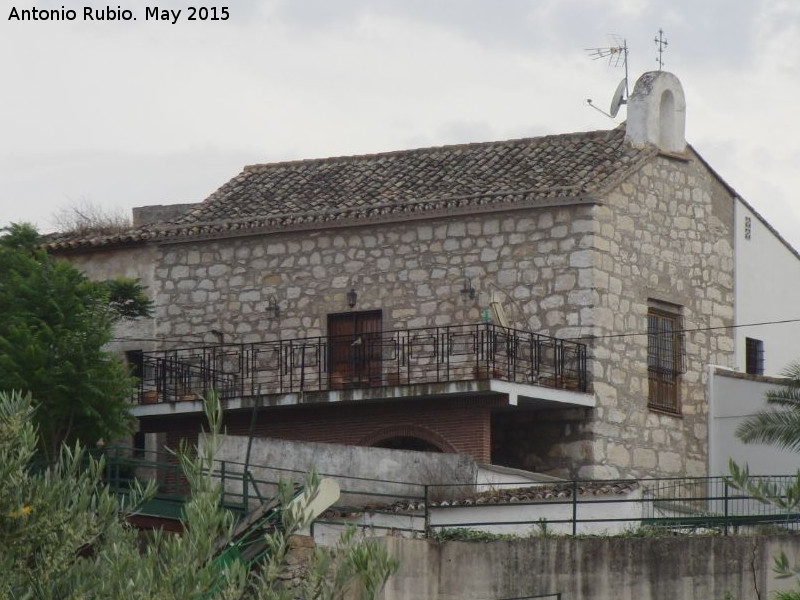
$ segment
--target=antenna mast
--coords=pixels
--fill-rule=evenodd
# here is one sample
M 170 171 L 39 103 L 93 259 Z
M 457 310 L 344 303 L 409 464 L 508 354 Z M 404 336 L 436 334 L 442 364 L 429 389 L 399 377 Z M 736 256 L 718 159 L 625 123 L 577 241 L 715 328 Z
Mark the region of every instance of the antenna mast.
M 587 99 L 586 104 L 610 118 L 614 118 L 622 104 L 626 104 L 629 96 L 628 78 L 628 53 L 627 40 L 615 34 L 610 34 L 614 45 L 607 47 L 585 49 L 593 60 L 596 60 L 608 58 L 608 64 L 615 67 L 624 66 L 625 74 L 624 78 L 620 83 L 612 98 L 610 112 L 608 113 L 594 105 L 591 98 Z
M 624 66 L 626 86 L 626 99 L 629 93 L 627 84 L 628 78 L 628 53 L 627 40 L 615 34 L 608 35 L 612 40 L 614 45 L 608 47 L 592 48 L 585 49 L 593 60 L 608 58 L 608 66 L 619 67 L 621 63 Z

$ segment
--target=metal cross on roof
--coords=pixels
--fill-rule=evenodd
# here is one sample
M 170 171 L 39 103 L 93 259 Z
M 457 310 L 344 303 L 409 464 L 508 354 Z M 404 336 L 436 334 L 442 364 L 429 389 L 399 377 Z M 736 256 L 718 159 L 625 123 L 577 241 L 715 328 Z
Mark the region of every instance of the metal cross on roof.
M 663 37 L 663 30 L 659 29 L 658 33 L 658 37 L 654 38 L 654 41 L 657 46 L 658 56 L 656 60 L 659 65 L 659 71 L 661 71 L 663 67 L 663 53 L 665 49 L 668 45 L 667 39 Z

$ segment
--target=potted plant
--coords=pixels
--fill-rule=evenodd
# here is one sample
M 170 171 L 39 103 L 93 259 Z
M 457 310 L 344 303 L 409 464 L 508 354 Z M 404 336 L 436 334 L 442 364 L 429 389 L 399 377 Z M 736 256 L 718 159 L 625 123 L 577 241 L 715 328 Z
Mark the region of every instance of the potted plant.
M 157 403 L 158 399 L 158 394 L 157 390 L 150 389 L 152 390 L 146 390 L 141 393 L 141 404 L 153 404 Z

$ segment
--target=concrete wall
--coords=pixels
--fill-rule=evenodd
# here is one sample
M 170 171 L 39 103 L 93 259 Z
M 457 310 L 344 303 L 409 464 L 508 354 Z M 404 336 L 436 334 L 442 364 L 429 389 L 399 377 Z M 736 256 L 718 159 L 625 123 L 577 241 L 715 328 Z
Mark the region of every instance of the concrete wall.
M 401 564 L 400 572 L 388 582 L 380 600 L 494 600 L 560 592 L 564 600 L 660 600 L 669 599 L 720 600 L 765 600 L 775 590 L 788 589 L 792 581 L 776 581 L 771 571 L 773 556 L 784 550 L 793 561 L 800 557 L 800 541 L 798 537 L 681 536 L 657 538 L 534 538 L 516 541 L 483 543 L 467 542 L 439 543 L 390 537 L 381 540 Z
M 780 380 L 770 378 L 751 376 L 709 367 L 709 392 L 710 404 L 709 427 L 709 475 L 724 475 L 729 473 L 729 460 L 732 459 L 741 465 L 748 463 L 751 473 L 769 475 L 795 474 L 800 466 L 800 457 L 798 453 L 779 449 L 773 445 L 763 444 L 745 444 L 736 437 L 735 432 L 740 423 L 766 407 L 765 394 L 767 390 L 779 384 Z
M 749 206 L 739 200 L 736 205 L 735 256 L 736 284 L 736 323 L 740 325 L 797 319 L 800 302 L 800 260 L 787 243 L 765 224 Z M 763 340 L 765 351 L 765 376 L 777 376 L 789 362 L 800 360 L 800 322 L 781 324 L 743 327 L 736 330 L 736 368 L 745 373 L 745 337 Z M 745 236 L 749 218 L 749 239 Z
M 405 496 L 424 498 L 423 484 L 449 482 L 468 485 L 476 483 L 478 466 L 470 457 L 460 454 L 431 453 L 319 443 L 309 443 L 257 438 L 251 443 L 250 468 L 257 480 L 277 482 L 283 479 L 303 480 L 305 474 L 312 470 L 336 479 L 343 491 L 362 492 L 386 495 L 362 496 L 363 504 L 389 503 L 394 498 Z M 228 435 L 222 437 L 222 444 L 215 457 L 220 460 L 244 463 L 247 451 L 249 437 Z M 275 489 L 268 486 L 262 486 L 265 491 Z M 281 468 L 270 468 L 263 465 Z

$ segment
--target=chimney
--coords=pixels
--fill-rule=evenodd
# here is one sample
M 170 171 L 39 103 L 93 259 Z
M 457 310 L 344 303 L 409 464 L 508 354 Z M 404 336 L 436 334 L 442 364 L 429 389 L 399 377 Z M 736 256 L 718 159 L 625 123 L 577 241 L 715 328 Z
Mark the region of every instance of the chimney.
M 637 80 L 634 89 L 627 102 L 626 140 L 638 147 L 653 145 L 665 152 L 674 153 L 684 153 L 686 148 L 685 133 L 685 99 L 682 86 L 676 75 L 663 71 L 646 72 Z
M 198 206 L 200 203 L 186 203 L 182 204 L 162 205 L 152 205 L 132 208 L 133 224 L 134 229 L 147 225 L 169 222 L 179 217 L 190 210 Z

